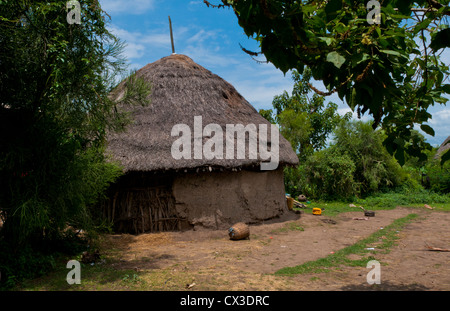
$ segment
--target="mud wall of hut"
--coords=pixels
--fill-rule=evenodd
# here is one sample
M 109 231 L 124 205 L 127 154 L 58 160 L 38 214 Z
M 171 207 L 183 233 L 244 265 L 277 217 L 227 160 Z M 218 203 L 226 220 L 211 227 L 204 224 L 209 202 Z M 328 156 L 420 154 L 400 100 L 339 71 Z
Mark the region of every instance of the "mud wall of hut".
M 113 224 L 114 232 L 135 234 L 147 232 L 178 231 L 194 228 L 225 229 L 236 222 L 256 223 L 279 216 L 287 211 L 282 168 L 274 171 L 220 171 L 176 174 L 166 173 L 159 174 L 136 172 L 128 173 L 120 178 L 109 190 L 109 197 L 102 205 L 102 216 Z
M 274 171 L 248 171 L 244 170 L 236 172 L 217 172 L 181 175 L 175 178 L 173 184 L 173 195 L 175 199 L 175 208 L 179 216 L 188 220 L 190 224 L 199 227 L 215 229 L 227 229 L 231 225 L 238 222 L 256 223 L 276 217 L 287 212 L 282 168 Z

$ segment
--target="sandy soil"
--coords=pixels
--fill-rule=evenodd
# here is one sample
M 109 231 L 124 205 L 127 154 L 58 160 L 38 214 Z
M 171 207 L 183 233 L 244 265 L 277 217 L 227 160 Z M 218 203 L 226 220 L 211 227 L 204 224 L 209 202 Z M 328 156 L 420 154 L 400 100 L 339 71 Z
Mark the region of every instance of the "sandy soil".
M 363 217 L 361 212 L 344 213 L 329 220 L 325 215 L 315 216 L 306 211 L 299 219 L 284 222 L 250 226 L 250 240 L 230 241 L 227 231 L 196 231 L 143 234 L 137 236 L 127 235 L 111 235 L 106 237 L 101 252 L 116 259 L 114 266 L 118 269 L 134 269 L 143 273 L 166 269 L 174 275 L 184 273 L 194 277 L 192 290 L 389 290 L 450 290 L 450 252 L 429 251 L 426 245 L 450 249 L 450 232 L 449 227 L 450 213 L 398 207 L 392 210 L 376 211 L 376 216 L 365 220 L 354 220 L 353 217 Z M 344 266 L 326 273 L 305 274 L 293 276 L 280 276 L 272 274 L 281 268 L 297 265 L 324 257 L 331 253 L 350 245 L 391 224 L 393 220 L 406 216 L 412 212 L 421 216 L 398 233 L 400 238 L 387 254 L 376 254 L 376 259 L 381 262 L 381 285 L 369 285 L 366 280 L 369 269 L 362 267 L 352 267 Z M 179 287 L 171 286 L 168 278 L 168 290 Z

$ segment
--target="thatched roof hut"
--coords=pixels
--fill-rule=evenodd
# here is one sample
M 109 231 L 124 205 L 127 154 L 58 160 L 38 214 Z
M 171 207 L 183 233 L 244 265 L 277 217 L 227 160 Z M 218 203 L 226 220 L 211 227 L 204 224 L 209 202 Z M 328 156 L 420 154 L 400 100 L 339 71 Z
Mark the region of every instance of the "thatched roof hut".
M 151 84 L 150 106 L 121 107 L 130 112 L 134 121 L 125 133 L 111 134 L 108 140 L 108 152 L 122 164 L 126 173 L 111 190 L 111 198 L 104 211 L 105 215 L 114 222 L 117 231 L 135 232 L 169 230 L 192 226 L 223 228 L 237 221 L 250 223 L 277 217 L 287 212 L 283 180 L 283 165 L 298 165 L 298 159 L 289 142 L 280 135 L 272 136 L 270 125 L 237 91 L 231 84 L 196 63 L 185 55 L 173 54 L 140 68 L 135 74 Z M 268 130 L 266 138 L 257 133 L 258 142 L 265 141 L 272 151 L 275 136 L 279 141 L 278 166 L 276 170 L 261 171 L 261 163 L 269 161 L 260 154 L 260 149 L 253 150 L 246 143 L 245 158 L 227 157 L 225 145 L 231 144 L 226 135 L 227 124 L 256 125 L 265 125 Z M 223 130 L 223 156 L 208 157 L 204 155 L 200 157 L 196 156 L 194 145 L 201 146 L 207 143 L 213 133 L 199 137 L 192 133 L 190 157 L 174 158 L 172 148 L 177 137 L 172 132 L 175 125 L 184 124 L 195 132 L 195 119 L 200 117 L 203 129 L 208 124 L 218 124 Z M 123 96 L 123 81 L 111 95 L 116 100 Z M 237 136 L 234 136 L 234 152 L 238 145 Z M 247 133 L 244 140 L 249 143 L 251 135 Z M 141 199 L 133 201 L 130 197 Z
M 436 153 L 435 158 L 439 158 L 441 156 L 449 149 L 450 149 L 450 135 L 440 146 Z
M 116 158 L 120 160 L 126 171 L 146 171 L 192 169 L 201 167 L 224 168 L 228 169 L 259 165 L 260 159 L 222 159 L 194 159 L 184 159 L 176 160 L 171 155 L 171 147 L 175 139 L 171 135 L 172 127 L 177 124 L 186 124 L 193 130 L 194 116 L 202 116 L 203 127 L 207 124 L 219 124 L 225 130 L 226 124 L 267 124 L 270 128 L 270 123 L 259 114 L 236 90 L 231 84 L 196 63 L 186 55 L 174 54 L 149 64 L 137 71 L 137 76 L 143 78 L 151 83 L 152 91 L 150 98 L 151 105 L 144 107 L 133 107 L 132 111 L 135 122 L 130 126 L 125 134 L 117 134 L 110 137 L 109 142 L 109 148 Z M 298 164 L 298 159 L 288 141 L 281 137 L 280 142 L 280 164 Z M 115 95 L 117 99 L 123 96 L 123 87 L 119 86 Z

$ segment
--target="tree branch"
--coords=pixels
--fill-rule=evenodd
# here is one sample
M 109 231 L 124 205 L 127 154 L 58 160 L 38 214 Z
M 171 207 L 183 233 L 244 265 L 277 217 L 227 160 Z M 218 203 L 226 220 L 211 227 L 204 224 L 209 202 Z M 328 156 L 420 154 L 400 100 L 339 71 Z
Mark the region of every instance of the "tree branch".
M 336 92 L 337 90 L 336 88 L 331 91 L 327 92 L 323 92 L 314 87 L 311 83 L 307 82 L 309 83 L 307 83 L 310 88 L 319 95 L 324 96 L 329 96 Z
M 428 4 L 432 7 L 436 9 L 439 9 L 443 7 L 443 5 L 434 0 L 427 0 Z
M 262 52 L 254 52 L 246 49 L 239 43 L 240 48 L 247 54 L 248 54 L 252 56 L 258 56 L 262 54 Z
M 228 3 L 227 3 L 215 5 L 206 0 L 203 0 L 203 1 L 206 5 L 207 7 L 218 8 L 222 8 L 229 7 L 232 5 Z

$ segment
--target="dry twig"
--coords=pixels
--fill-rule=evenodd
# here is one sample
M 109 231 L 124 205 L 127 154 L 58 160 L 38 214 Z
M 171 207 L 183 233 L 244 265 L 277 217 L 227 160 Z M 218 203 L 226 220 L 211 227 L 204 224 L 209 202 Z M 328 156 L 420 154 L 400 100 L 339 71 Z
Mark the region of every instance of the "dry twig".
M 427 245 L 426 244 L 427 249 L 431 251 L 447 252 L 450 252 L 450 249 L 447 249 L 434 247 Z

